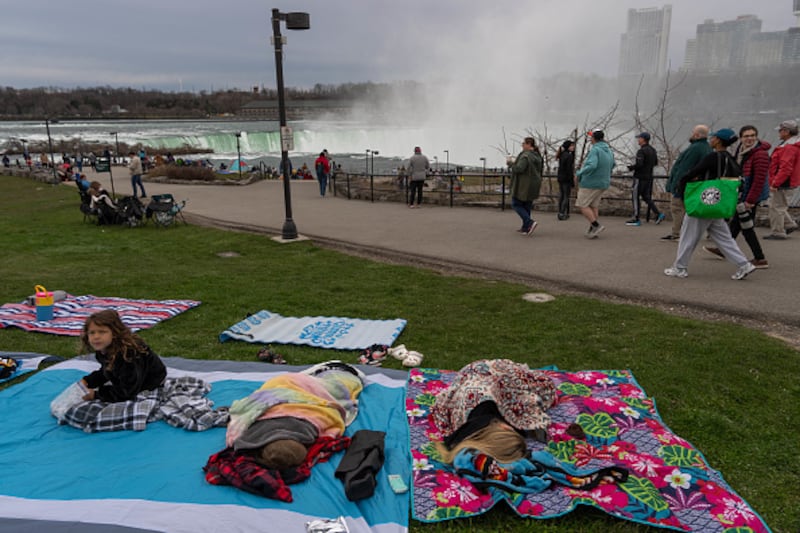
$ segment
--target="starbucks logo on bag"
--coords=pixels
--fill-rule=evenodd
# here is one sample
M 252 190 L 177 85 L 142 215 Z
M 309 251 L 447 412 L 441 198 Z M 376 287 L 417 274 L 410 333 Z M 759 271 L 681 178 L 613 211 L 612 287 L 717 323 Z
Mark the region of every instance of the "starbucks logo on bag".
M 710 187 L 702 192 L 701 197 L 701 201 L 703 204 L 711 206 L 719 203 L 721 199 L 721 192 L 719 188 L 715 187 Z

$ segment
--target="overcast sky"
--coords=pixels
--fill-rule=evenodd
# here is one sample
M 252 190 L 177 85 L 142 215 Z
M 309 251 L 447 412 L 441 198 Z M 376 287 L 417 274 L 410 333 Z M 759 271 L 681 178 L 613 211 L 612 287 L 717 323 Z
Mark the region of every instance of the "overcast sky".
M 625 30 L 627 9 L 665 5 L 631 0 L 541 0 L 480 2 L 476 0 L 227 0 L 25 0 L 4 2 L 0 15 L 0 85 L 15 87 L 84 87 L 105 86 L 200 91 L 275 85 L 274 49 L 271 44 L 271 9 L 310 12 L 311 30 L 283 32 L 288 40 L 284 53 L 285 85 L 306 88 L 318 83 L 460 80 L 469 85 L 478 76 L 515 77 L 519 71 L 527 77 L 559 71 L 583 71 L 612 77 L 617 74 L 620 36 Z M 704 19 L 729 20 L 741 14 L 754 14 L 763 20 L 762 31 L 784 30 L 796 24 L 791 0 L 674 0 L 670 41 L 670 59 L 674 70 L 682 64 L 686 41 Z

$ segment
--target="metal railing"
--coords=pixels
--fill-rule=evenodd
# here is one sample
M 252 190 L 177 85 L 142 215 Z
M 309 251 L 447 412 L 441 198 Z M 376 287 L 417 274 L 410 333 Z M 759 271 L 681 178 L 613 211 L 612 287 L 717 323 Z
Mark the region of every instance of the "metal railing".
M 436 174 L 426 178 L 424 197 L 431 203 L 453 207 L 457 205 L 495 206 L 503 210 L 510 206 L 510 175 L 506 173 L 462 173 L 460 174 Z M 344 194 L 349 200 L 353 198 L 386 201 L 401 201 L 408 203 L 408 177 L 386 174 L 359 174 L 338 172 L 331 177 L 334 195 Z M 623 202 L 626 207 L 632 203 L 633 176 L 617 174 L 612 176 L 612 188 L 617 194 L 608 194 L 603 197 L 604 202 Z M 540 208 L 547 204 L 558 205 L 559 189 L 556 173 L 546 173 L 543 178 L 539 199 L 536 204 Z M 655 176 L 653 200 L 656 204 L 668 206 L 670 201 L 668 193 L 663 193 L 666 176 Z M 577 190 L 573 188 L 572 195 L 573 199 Z

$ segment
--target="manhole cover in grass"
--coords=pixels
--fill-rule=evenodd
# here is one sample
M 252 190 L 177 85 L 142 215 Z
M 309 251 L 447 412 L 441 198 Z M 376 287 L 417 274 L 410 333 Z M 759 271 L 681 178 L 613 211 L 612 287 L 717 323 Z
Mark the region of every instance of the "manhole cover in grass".
M 544 293 L 527 293 L 522 296 L 525 301 L 536 303 L 542 303 L 551 301 L 555 299 L 552 295 Z
M 240 257 L 240 254 L 234 251 L 223 251 L 225 252 L 220 252 L 216 254 L 220 257 L 226 258 L 235 257 Z

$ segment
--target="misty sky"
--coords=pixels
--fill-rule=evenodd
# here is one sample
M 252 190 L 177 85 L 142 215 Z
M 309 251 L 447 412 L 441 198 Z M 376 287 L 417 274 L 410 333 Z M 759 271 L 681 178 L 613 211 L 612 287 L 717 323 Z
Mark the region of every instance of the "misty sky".
M 114 86 L 195 91 L 275 85 L 274 51 L 271 44 L 271 8 L 311 13 L 311 30 L 282 32 L 288 37 L 284 65 L 286 86 L 311 87 L 316 83 L 337 84 L 345 82 L 411 80 L 430 82 L 445 80 L 473 83 L 478 76 L 489 76 L 496 80 L 536 76 L 560 71 L 589 72 L 615 77 L 618 66 L 619 45 L 628 7 L 660 7 L 664 4 L 629 0 L 544 0 L 479 2 L 467 0 L 274 0 L 267 2 L 252 0 L 68 0 L 27 0 L 4 3 L 0 16 L 0 86 L 17 87 L 73 87 Z M 673 70 L 682 64 L 686 39 L 694 36 L 696 25 L 705 19 L 730 20 L 741 14 L 755 14 L 763 20 L 762 31 L 784 30 L 796 24 L 791 0 L 746 1 L 742 0 L 673 0 L 670 58 Z

